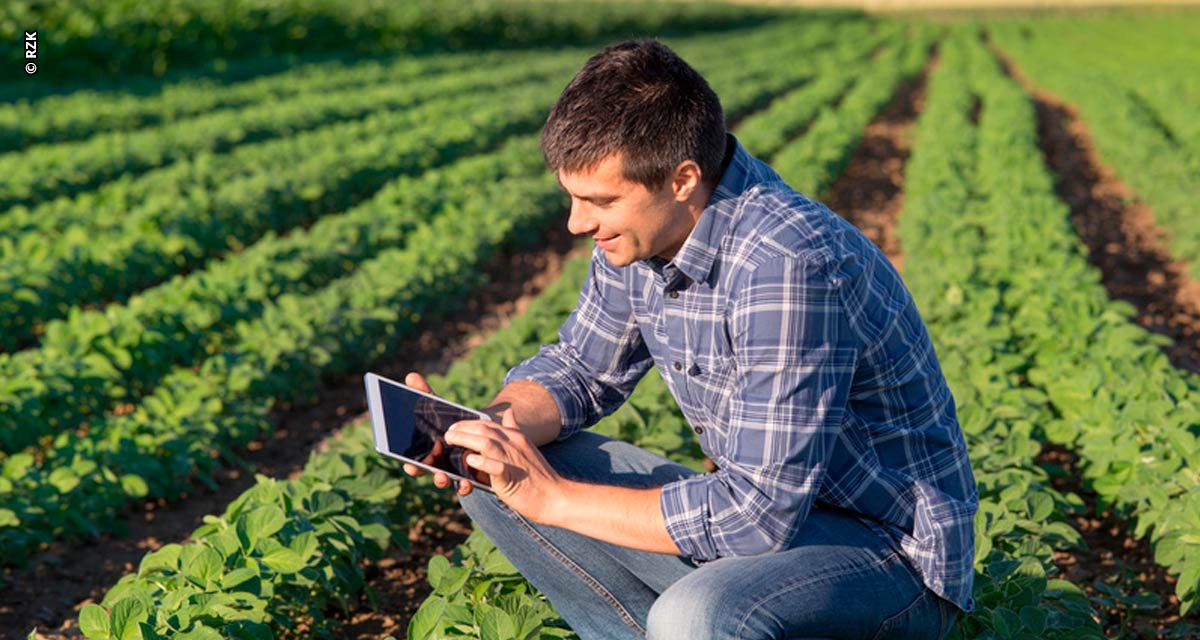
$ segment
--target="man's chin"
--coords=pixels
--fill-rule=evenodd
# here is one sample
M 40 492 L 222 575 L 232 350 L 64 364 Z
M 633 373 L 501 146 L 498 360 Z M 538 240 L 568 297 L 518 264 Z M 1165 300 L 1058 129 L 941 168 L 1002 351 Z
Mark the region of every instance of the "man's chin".
M 604 252 L 605 257 L 610 263 L 612 265 L 616 267 L 625 267 L 631 264 L 634 261 L 627 256 L 621 254 L 617 254 L 606 250 Z

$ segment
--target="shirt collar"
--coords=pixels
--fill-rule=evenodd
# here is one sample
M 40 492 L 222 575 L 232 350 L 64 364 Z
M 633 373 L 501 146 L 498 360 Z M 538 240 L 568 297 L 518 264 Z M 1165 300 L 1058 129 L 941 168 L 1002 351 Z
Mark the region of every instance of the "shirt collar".
M 727 152 L 723 173 L 703 212 L 686 240 L 672 260 L 668 263 L 656 258 L 650 266 L 660 273 L 666 265 L 673 264 L 694 283 L 708 280 L 723 238 L 729 227 L 741 196 L 756 183 L 779 178 L 771 169 L 751 156 L 732 134 L 727 134 Z

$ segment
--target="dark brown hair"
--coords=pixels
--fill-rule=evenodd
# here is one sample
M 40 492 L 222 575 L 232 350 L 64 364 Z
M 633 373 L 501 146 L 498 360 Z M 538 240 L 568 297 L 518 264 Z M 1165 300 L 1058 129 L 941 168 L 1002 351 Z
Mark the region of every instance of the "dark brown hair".
M 573 173 L 590 168 L 614 153 L 623 153 L 623 176 L 656 191 L 680 163 L 691 158 L 699 165 L 704 183 L 716 184 L 724 157 L 726 140 L 722 109 L 718 98 L 703 77 L 666 46 L 652 39 L 612 44 L 588 60 L 555 102 L 542 133 L 541 146 L 549 170 Z

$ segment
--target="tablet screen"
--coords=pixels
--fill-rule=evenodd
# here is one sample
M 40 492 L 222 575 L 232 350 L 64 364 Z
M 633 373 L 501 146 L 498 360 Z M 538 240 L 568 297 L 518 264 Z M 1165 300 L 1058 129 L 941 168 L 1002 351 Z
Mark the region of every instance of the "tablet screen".
M 476 473 L 465 464 L 464 457 L 468 451 L 461 447 L 445 444 L 444 434 L 451 425 L 459 421 L 481 419 L 479 414 L 464 410 L 447 403 L 385 380 L 380 380 L 379 389 L 388 449 L 392 453 L 465 478 L 475 479 Z

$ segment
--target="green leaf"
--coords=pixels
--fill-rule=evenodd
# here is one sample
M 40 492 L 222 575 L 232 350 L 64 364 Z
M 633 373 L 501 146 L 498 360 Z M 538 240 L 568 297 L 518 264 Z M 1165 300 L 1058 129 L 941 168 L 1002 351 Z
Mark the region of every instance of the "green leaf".
M 135 640 L 142 637 L 140 623 L 146 621 L 149 615 L 143 604 L 135 598 L 130 597 L 122 600 L 113 607 L 111 632 L 113 637 L 119 640 Z
M 126 474 L 121 477 L 121 483 L 123 491 L 131 498 L 142 498 L 148 495 L 149 489 L 145 480 L 139 476 L 131 474 Z
M 422 604 L 411 620 L 408 630 L 408 636 L 410 640 L 425 640 L 433 636 L 434 632 L 440 627 L 439 623 L 446 606 L 446 601 L 436 597 L 430 597 Z
M 459 567 L 451 567 L 445 573 L 437 585 L 435 585 L 435 593 L 439 595 L 451 595 L 460 592 L 470 577 L 470 573 L 467 569 Z
M 514 619 L 502 609 L 485 605 L 480 605 L 484 612 L 480 618 L 478 622 L 481 640 L 512 640 L 516 635 L 517 625 Z
M 304 568 L 306 564 L 305 560 L 297 553 L 286 547 L 282 547 L 269 552 L 262 557 L 262 562 L 275 571 L 281 574 L 288 574 L 297 572 Z
M 1027 502 L 1029 518 L 1035 521 L 1042 521 L 1049 517 L 1054 511 L 1054 504 L 1053 500 L 1048 494 L 1042 493 L 1038 493 L 1029 497 Z
M 429 559 L 427 567 L 427 578 L 431 586 L 437 586 L 442 580 L 445 573 L 449 568 L 450 564 L 446 557 L 439 555 L 435 555 Z
M 1044 631 L 1048 615 L 1046 610 L 1031 606 L 1026 606 L 1021 609 L 1019 613 L 1019 617 L 1024 627 L 1032 632 L 1036 634 L 1040 634 Z
M 205 589 L 211 588 L 222 572 L 224 567 L 224 560 L 219 552 L 209 547 L 204 547 L 189 565 L 185 567 L 187 577 L 198 586 Z
M 80 482 L 79 476 L 70 469 L 63 467 L 58 467 L 50 475 L 48 479 L 49 483 L 58 490 L 59 493 L 65 494 L 77 487 Z
M 7 509 L 0 509 L 0 527 L 15 527 L 20 525 L 22 523 L 14 511 Z
M 175 636 L 175 640 L 224 640 L 223 636 L 217 631 L 209 627 L 198 624 L 195 628 L 185 633 L 181 634 Z
M 111 638 L 111 622 L 109 614 L 103 607 L 95 604 L 86 604 L 80 612 L 79 621 L 80 629 L 85 636 L 93 640 L 107 640 Z
M 251 568 L 245 567 L 234 570 L 226 574 L 221 580 L 221 588 L 226 591 L 232 591 L 237 587 L 249 581 L 259 577 L 258 572 Z
M 237 526 L 238 535 L 248 552 L 254 550 L 262 539 L 272 536 L 281 530 L 286 523 L 286 519 L 281 509 L 274 505 L 268 505 L 254 510 L 238 519 Z

